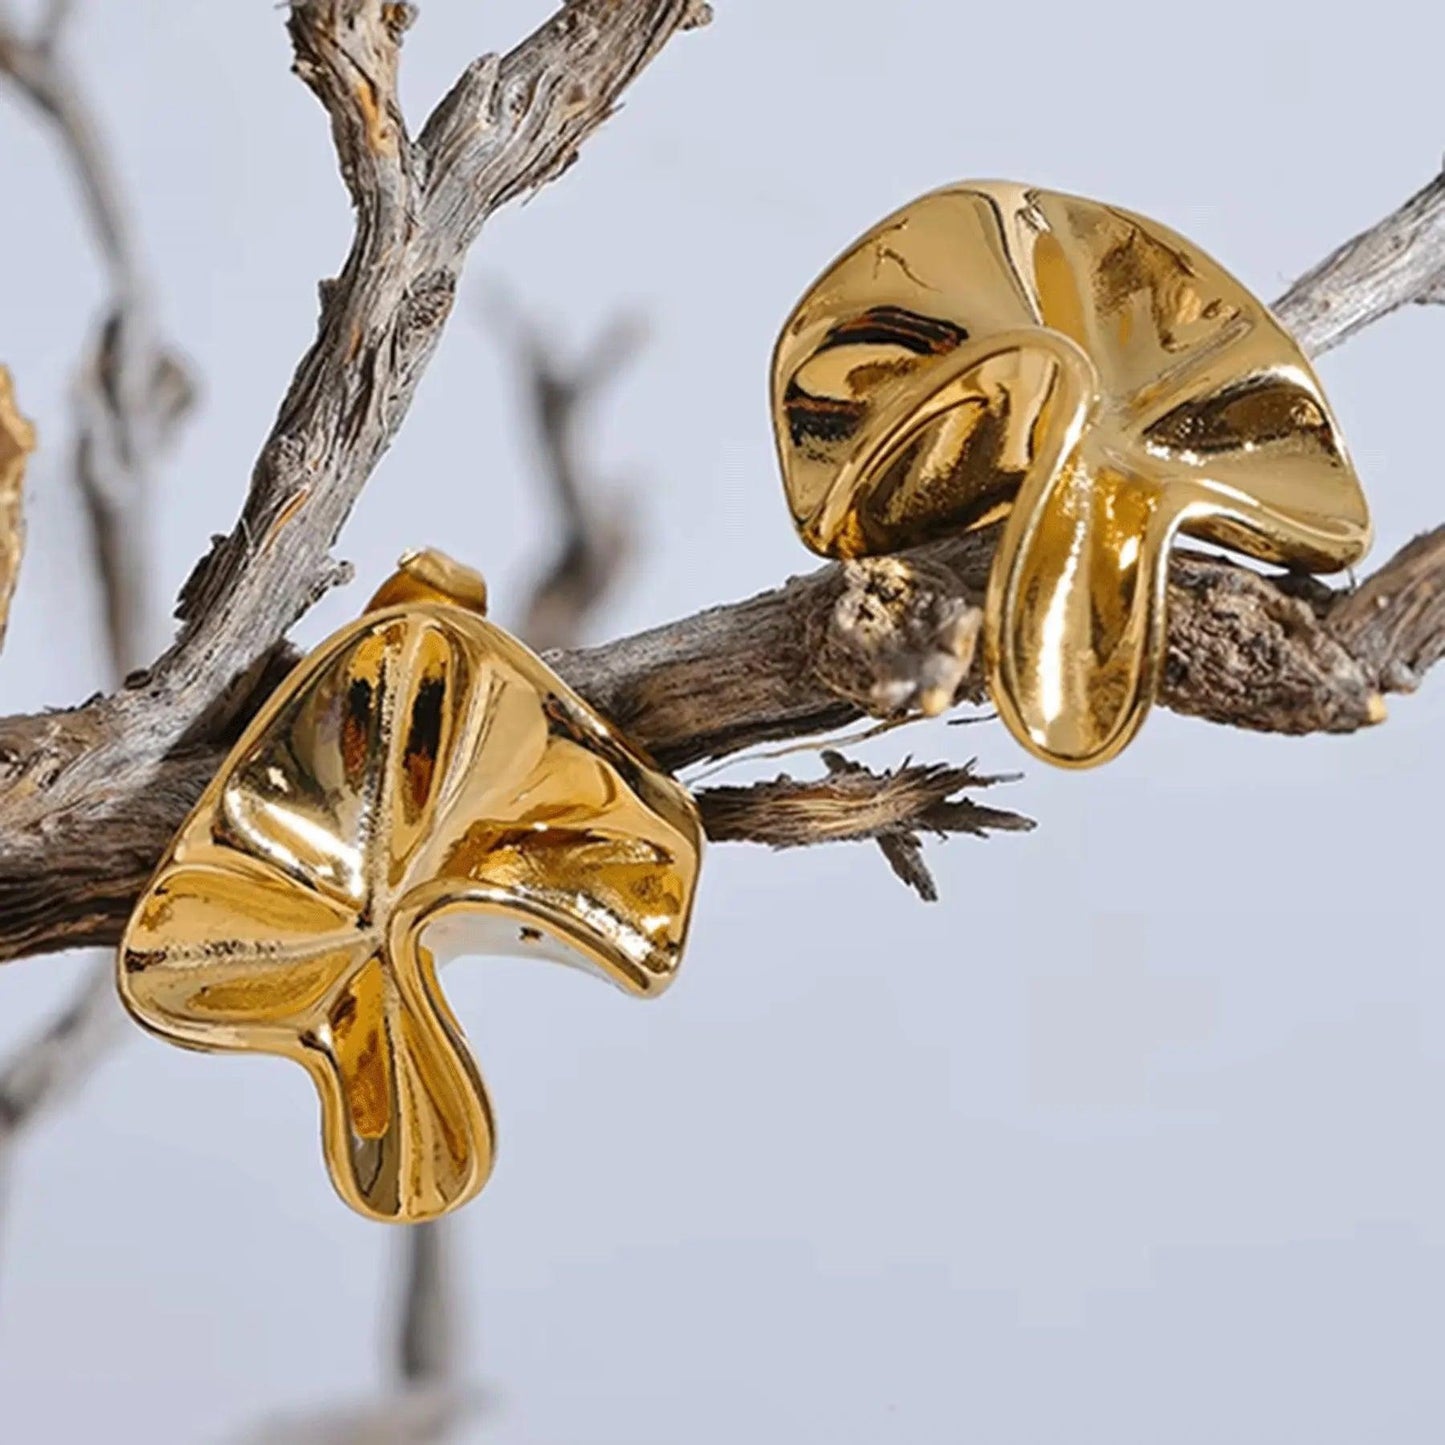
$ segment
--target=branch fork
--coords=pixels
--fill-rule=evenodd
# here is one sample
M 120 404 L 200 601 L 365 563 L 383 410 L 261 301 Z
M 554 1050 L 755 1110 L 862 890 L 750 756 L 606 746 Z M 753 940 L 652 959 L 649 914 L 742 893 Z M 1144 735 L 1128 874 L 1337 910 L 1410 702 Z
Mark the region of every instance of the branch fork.
M 0 721 L 0 958 L 115 938 L 135 892 L 233 738 L 285 672 L 291 656 L 281 640 L 293 621 L 343 570 L 329 550 L 353 503 L 398 429 L 450 312 L 464 255 L 484 220 L 500 206 L 558 174 L 668 38 L 706 14 L 691 0 L 572 0 L 510 54 L 473 61 L 413 139 L 396 98 L 397 56 L 414 8 L 371 0 L 294 0 L 288 18 L 300 74 L 325 107 L 356 214 L 355 241 L 338 277 L 323 286 L 320 325 L 260 454 L 238 524 L 198 568 L 181 598 L 179 639 L 134 685 L 66 712 Z M 983 698 L 977 623 L 997 532 L 983 530 L 890 558 L 823 567 L 772 591 L 594 649 L 551 651 L 547 659 L 579 692 L 670 767 L 731 755 L 762 742 L 812 736 L 866 717 L 931 715 L 959 700 Z M 1412 688 L 1445 647 L 1445 529 L 1424 535 L 1353 593 L 1275 578 L 1214 558 L 1180 552 L 1171 561 L 1169 657 L 1160 701 L 1176 710 L 1230 725 L 1285 732 L 1346 731 L 1379 721 L 1385 693 Z M 1316 355 L 1399 306 L 1439 295 L 1445 268 L 1445 183 L 1435 180 L 1386 219 L 1336 252 L 1275 303 L 1282 318 Z

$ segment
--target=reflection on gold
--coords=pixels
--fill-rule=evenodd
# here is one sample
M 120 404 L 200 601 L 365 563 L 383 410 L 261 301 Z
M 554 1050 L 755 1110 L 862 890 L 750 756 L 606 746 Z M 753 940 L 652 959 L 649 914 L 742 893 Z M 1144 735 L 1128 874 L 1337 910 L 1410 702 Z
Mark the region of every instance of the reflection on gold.
M 984 610 L 990 686 L 1004 721 L 1029 750 L 1052 762 L 1081 767 L 1111 758 L 1135 735 L 1155 694 L 1164 651 L 1167 554 L 1177 532 L 1289 567 L 1328 572 L 1356 562 L 1370 541 L 1367 507 L 1318 381 L 1299 347 L 1259 301 L 1196 246 L 1150 220 L 1094 202 L 1016 184 L 963 183 L 922 197 L 876 226 L 829 267 L 786 321 L 773 358 L 772 406 L 784 481 L 795 524 L 810 548 L 840 558 L 892 551 L 1007 515 Z
M 700 859 L 702 829 L 689 795 L 601 720 L 530 652 L 483 617 L 482 581 L 437 553 L 408 557 L 365 614 L 306 658 L 249 727 L 174 842 L 130 920 L 118 961 L 121 994 L 132 1014 L 159 1035 L 196 1049 L 273 1052 L 307 1067 L 322 1099 L 324 1148 L 334 1185 L 350 1205 L 372 1218 L 413 1222 L 437 1216 L 476 1195 L 491 1170 L 494 1132 L 486 1093 L 459 1026 L 438 986 L 436 950 L 529 952 L 543 940 L 637 995 L 658 994 L 672 979 L 681 958 Z

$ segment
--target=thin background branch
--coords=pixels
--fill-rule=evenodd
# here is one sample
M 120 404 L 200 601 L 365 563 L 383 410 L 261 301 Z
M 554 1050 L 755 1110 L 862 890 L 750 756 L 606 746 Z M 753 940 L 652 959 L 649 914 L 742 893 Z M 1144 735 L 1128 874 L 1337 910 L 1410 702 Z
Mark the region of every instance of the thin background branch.
M 530 427 L 540 456 L 550 509 L 556 518 L 554 551 L 534 585 L 518 631 L 535 650 L 542 651 L 579 646 L 589 617 L 595 614 L 625 567 L 636 544 L 637 520 L 634 499 L 590 472 L 585 423 L 607 388 L 635 357 L 645 338 L 645 327 L 635 315 L 615 318 L 577 359 L 563 359 L 534 322 L 500 293 L 494 293 L 485 312 L 496 334 L 515 356 L 515 372 L 521 379 Z
M 7 7 L 0 8 L 0 75 L 17 87 L 51 125 L 61 153 L 74 176 L 90 232 L 109 281 L 105 312 L 74 384 L 73 474 L 90 516 L 114 685 L 148 660 L 156 609 L 150 591 L 154 565 L 148 524 L 155 468 L 194 394 L 183 362 L 155 339 L 148 293 L 111 165 L 78 77 L 68 63 L 64 48 L 74 5 L 58 0 L 44 8 L 30 37 L 21 36 Z M 4 1165 L 22 1133 L 72 1095 L 123 1035 L 108 954 L 87 966 L 69 1001 L 56 1016 L 0 1063 L 0 1165 Z
M 531 319 L 498 298 L 490 308 L 496 331 L 515 350 L 530 425 L 538 451 L 540 485 L 559 521 L 556 553 L 541 570 L 531 595 L 520 634 L 535 647 L 573 647 L 612 591 L 634 549 L 633 513 L 610 497 L 583 444 L 580 421 L 603 387 L 637 351 L 644 333 L 636 322 L 626 319 L 610 324 L 576 362 L 565 362 Z M 398 1339 L 399 1375 L 405 1389 L 451 1402 L 451 1410 L 438 1424 L 437 1440 L 479 1402 L 476 1394 L 461 1387 L 459 1272 L 453 1266 L 458 1221 L 443 1219 L 408 1230 L 401 1244 L 402 1313 Z
M 634 547 L 630 513 L 601 503 L 606 490 L 582 444 L 580 417 L 595 401 L 598 389 L 637 351 L 643 333 L 634 321 L 610 324 L 577 362 L 565 362 L 537 326 L 516 307 L 497 298 L 489 309 L 497 331 L 515 352 L 530 424 L 538 451 L 541 488 L 560 519 L 558 548 L 533 587 L 521 635 L 533 645 L 572 646 L 615 586 Z M 468 1359 L 462 1345 L 461 1271 L 454 1264 L 459 1220 L 441 1219 L 405 1230 L 399 1245 L 400 1316 L 396 1333 L 397 1383 L 409 1421 L 395 1439 L 424 1445 L 443 1440 L 484 1402 L 479 1392 L 465 1383 Z M 396 1403 L 384 1402 L 380 1414 L 395 1419 Z
M 578 416 L 596 401 L 595 391 L 636 351 L 642 332 L 632 321 L 611 324 L 578 361 L 564 361 L 538 326 L 512 303 L 495 298 L 487 311 L 499 336 L 516 356 L 528 421 L 540 458 L 539 483 L 561 522 L 557 552 L 541 570 L 531 594 L 523 636 L 533 643 L 538 628 L 558 646 L 572 645 L 616 584 L 635 541 L 615 509 L 598 504 L 605 489 L 582 443 Z M 296 1445 L 326 1445 L 330 1442 L 385 1441 L 392 1445 L 438 1445 L 486 1405 L 482 1391 L 467 1379 L 475 1376 L 475 1360 L 464 1344 L 462 1272 L 455 1259 L 459 1221 L 447 1218 L 404 1229 L 397 1245 L 397 1283 L 391 1324 L 394 1390 L 370 1406 L 325 1412 L 306 1420 L 266 1424 L 255 1440 L 284 1440 Z
M 148 592 L 153 571 L 148 535 L 154 472 L 195 396 L 186 363 L 157 337 L 148 285 L 112 165 L 84 89 L 66 54 L 67 29 L 77 7 L 65 0 L 51 0 L 29 38 L 19 32 L 7 5 L 0 5 L 0 70 L 50 123 L 77 185 L 88 226 L 107 274 L 109 298 L 76 383 L 75 471 L 87 509 L 105 608 L 109 648 L 120 678 L 150 661 L 155 608 Z

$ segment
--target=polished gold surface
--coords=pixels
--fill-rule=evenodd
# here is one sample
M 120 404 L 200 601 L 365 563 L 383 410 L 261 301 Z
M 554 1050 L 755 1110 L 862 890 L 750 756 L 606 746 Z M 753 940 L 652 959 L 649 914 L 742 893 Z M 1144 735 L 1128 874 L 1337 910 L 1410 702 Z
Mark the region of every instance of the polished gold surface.
M 1330 572 L 1358 560 L 1370 541 L 1366 504 L 1319 383 L 1299 347 L 1259 300 L 1197 247 L 1157 223 L 1100 203 L 1006 182 L 962 183 L 923 197 L 881 222 L 830 266 L 787 320 L 773 357 L 772 404 L 786 491 L 798 531 L 814 550 L 843 558 L 890 551 L 1007 516 L 984 608 L 990 690 L 1009 729 L 1038 757 L 1085 767 L 1112 757 L 1136 734 L 1156 691 L 1164 651 L 1167 554 L 1177 532 L 1288 567 Z
M 524 647 L 482 617 L 486 590 L 479 576 L 433 552 L 407 557 L 363 618 L 338 632 L 304 660 L 247 730 L 181 830 L 130 921 L 118 959 L 121 996 L 138 1021 L 165 1038 L 197 1049 L 275 1053 L 304 1065 L 321 1095 L 324 1153 L 336 1188 L 349 1204 L 375 1220 L 418 1221 L 438 1216 L 476 1194 L 491 1171 L 494 1127 L 484 1085 L 436 976 L 441 963 L 461 952 L 531 953 L 587 967 L 638 996 L 661 992 L 681 960 L 700 858 L 702 827 L 686 791 L 629 745 Z

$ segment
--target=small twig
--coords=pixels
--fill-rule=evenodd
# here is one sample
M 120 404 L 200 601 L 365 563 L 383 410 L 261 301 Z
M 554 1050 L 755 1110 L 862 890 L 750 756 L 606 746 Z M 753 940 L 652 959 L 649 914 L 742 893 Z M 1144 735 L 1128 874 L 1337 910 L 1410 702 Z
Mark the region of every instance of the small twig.
M 977 774 L 972 763 L 961 766 L 907 764 L 893 772 L 876 773 L 830 750 L 821 755 L 828 772 L 824 778 L 799 781 L 786 776 L 750 785 L 708 788 L 695 794 L 710 838 L 721 841 L 747 841 L 783 848 L 852 841 L 876 840 L 898 876 L 929 902 L 938 896 L 922 857 L 920 834 L 985 836 L 994 831 L 1028 831 L 1035 826 L 1032 820 L 1012 812 L 986 807 L 957 794 L 1016 780 L 1016 775 L 992 777 Z

